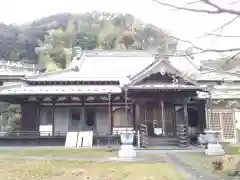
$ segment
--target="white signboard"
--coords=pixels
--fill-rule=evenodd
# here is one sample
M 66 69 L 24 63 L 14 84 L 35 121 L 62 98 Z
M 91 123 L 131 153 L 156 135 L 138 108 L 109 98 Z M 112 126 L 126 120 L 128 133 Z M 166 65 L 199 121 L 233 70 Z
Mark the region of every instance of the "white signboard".
M 68 132 L 66 137 L 65 146 L 66 147 L 76 147 L 78 142 L 77 143 L 78 137 L 78 132 Z
M 77 147 L 92 147 L 93 143 L 93 131 L 82 131 L 84 132 L 79 132 L 78 137 Z
M 52 134 L 52 125 L 40 125 L 39 129 L 40 131 L 40 135 L 43 136 L 51 136 Z

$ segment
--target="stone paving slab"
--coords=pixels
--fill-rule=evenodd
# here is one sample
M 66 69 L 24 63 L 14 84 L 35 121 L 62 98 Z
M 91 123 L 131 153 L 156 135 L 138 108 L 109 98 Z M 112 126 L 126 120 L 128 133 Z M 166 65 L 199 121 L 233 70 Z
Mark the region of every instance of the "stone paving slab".
M 185 171 L 193 176 L 194 180 L 225 180 L 218 176 L 212 173 L 212 172 L 202 168 L 195 162 L 190 158 L 184 157 L 178 154 L 169 154 L 168 158 L 176 164 L 176 166 L 182 167 Z M 189 180 L 191 180 L 190 178 Z

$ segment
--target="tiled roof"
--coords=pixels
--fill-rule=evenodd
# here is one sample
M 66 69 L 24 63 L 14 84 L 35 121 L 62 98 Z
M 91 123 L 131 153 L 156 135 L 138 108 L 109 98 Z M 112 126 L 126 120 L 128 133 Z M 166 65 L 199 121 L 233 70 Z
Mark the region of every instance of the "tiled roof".
M 80 80 L 84 79 L 85 80 L 89 79 L 94 80 L 104 79 L 109 80 L 118 80 L 122 82 L 126 82 L 129 78 L 129 77 L 134 75 L 152 63 L 155 59 L 152 53 L 141 51 L 109 51 L 86 51 L 85 57 L 80 60 L 75 60 L 79 62 L 71 62 L 78 65 L 78 71 L 69 70 L 65 70 L 53 73 L 49 73 L 38 75 L 39 76 L 28 77 L 26 78 L 33 80 L 38 81 L 67 80 Z
M 197 86 L 191 85 L 175 84 L 146 84 L 142 85 L 136 85 L 130 86 L 127 88 L 132 89 L 174 89 L 181 90 L 185 89 L 192 90 L 201 90 L 202 88 Z
M 92 94 L 99 93 L 97 94 L 113 92 L 114 93 L 121 93 L 123 86 L 128 84 L 136 74 L 141 75 L 141 72 L 149 71 L 153 68 L 158 71 L 159 66 L 156 65 L 164 66 L 165 61 L 163 60 L 156 60 L 154 54 L 149 52 L 141 51 L 86 51 L 83 58 L 78 59 L 80 60 L 75 59 L 79 64 L 78 69 L 74 68 L 63 70 L 57 72 L 47 73 L 36 75 L 26 77 L 26 80 L 35 81 L 104 81 L 119 81 L 121 86 L 111 85 L 93 85 L 89 86 L 85 85 L 24 85 L 15 87 L 4 87 L 0 88 L 0 95 L 11 95 L 24 94 L 28 95 L 35 94 Z M 193 86 L 168 84 L 169 85 L 164 84 L 150 85 L 134 86 L 134 84 L 131 84 L 130 88 L 155 89 L 201 89 L 192 82 Z M 180 74 L 180 72 L 174 68 L 171 64 L 165 65 L 165 66 L 171 69 L 171 72 L 175 73 Z
M 18 94 L 25 95 L 38 95 L 45 94 L 43 95 L 60 94 L 58 95 L 65 94 L 97 94 L 116 93 L 120 93 L 123 91 L 122 90 L 119 86 L 115 85 L 46 85 L 48 86 L 40 85 L 35 86 L 17 85 L 14 85 L 10 86 L 0 87 L 0 95 L 20 95 Z
M 195 75 L 197 76 L 193 79 L 196 79 L 196 81 L 240 81 L 240 76 L 238 76 L 231 74 L 216 72 L 202 72 L 201 74 Z
M 240 99 L 240 91 L 211 91 L 211 98 L 214 99 Z M 210 96 L 210 94 L 202 92 L 198 92 L 198 98 L 203 99 L 209 98 Z

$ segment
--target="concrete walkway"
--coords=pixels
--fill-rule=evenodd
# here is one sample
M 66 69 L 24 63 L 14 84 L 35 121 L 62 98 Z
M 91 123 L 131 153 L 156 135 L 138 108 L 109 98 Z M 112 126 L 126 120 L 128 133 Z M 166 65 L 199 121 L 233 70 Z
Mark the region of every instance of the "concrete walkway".
M 181 154 L 177 153 L 172 153 L 167 155 L 168 161 L 173 164 L 175 164 L 175 167 L 179 169 L 181 171 L 185 172 L 185 174 L 187 174 L 189 178 L 189 180 L 225 180 L 223 179 L 222 179 L 218 176 L 214 174 L 209 170 L 204 169 L 197 164 L 197 162 L 196 162 L 189 157 L 189 158 L 181 156 Z

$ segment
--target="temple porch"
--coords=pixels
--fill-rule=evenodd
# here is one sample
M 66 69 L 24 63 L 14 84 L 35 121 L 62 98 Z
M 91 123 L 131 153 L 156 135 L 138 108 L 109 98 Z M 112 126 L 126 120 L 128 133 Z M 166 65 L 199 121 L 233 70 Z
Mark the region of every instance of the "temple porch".
M 21 125 L 20 132 L 16 132 L 19 135 L 29 136 L 35 136 L 41 138 L 51 138 L 55 137 L 65 139 L 68 131 L 81 131 L 92 130 L 96 139 L 104 139 L 103 144 L 107 144 L 110 138 L 115 138 L 114 143 L 120 143 L 119 138 L 116 134 L 116 129 L 126 127 L 135 129 L 136 134 L 141 131 L 141 126 L 146 126 L 147 130 L 145 135 L 148 139 L 148 146 L 161 145 L 161 142 L 165 142 L 172 140 L 178 144 L 178 125 L 185 125 L 187 128 L 193 121 L 197 121 L 197 132 L 203 132 L 205 117 L 203 117 L 205 105 L 205 101 L 191 101 L 189 98 L 195 95 L 195 92 L 179 91 L 150 91 L 139 92 L 129 90 L 121 94 L 94 95 L 58 96 L 26 96 L 4 97 L 8 102 L 21 104 Z M 197 118 L 200 120 L 196 120 L 196 115 L 190 115 L 190 109 L 197 109 Z M 187 144 L 189 144 L 189 138 L 187 138 Z M 141 146 L 145 146 L 141 140 Z M 161 131 L 156 134 L 156 130 Z M 12 132 L 12 138 L 15 132 L 13 132 Z

